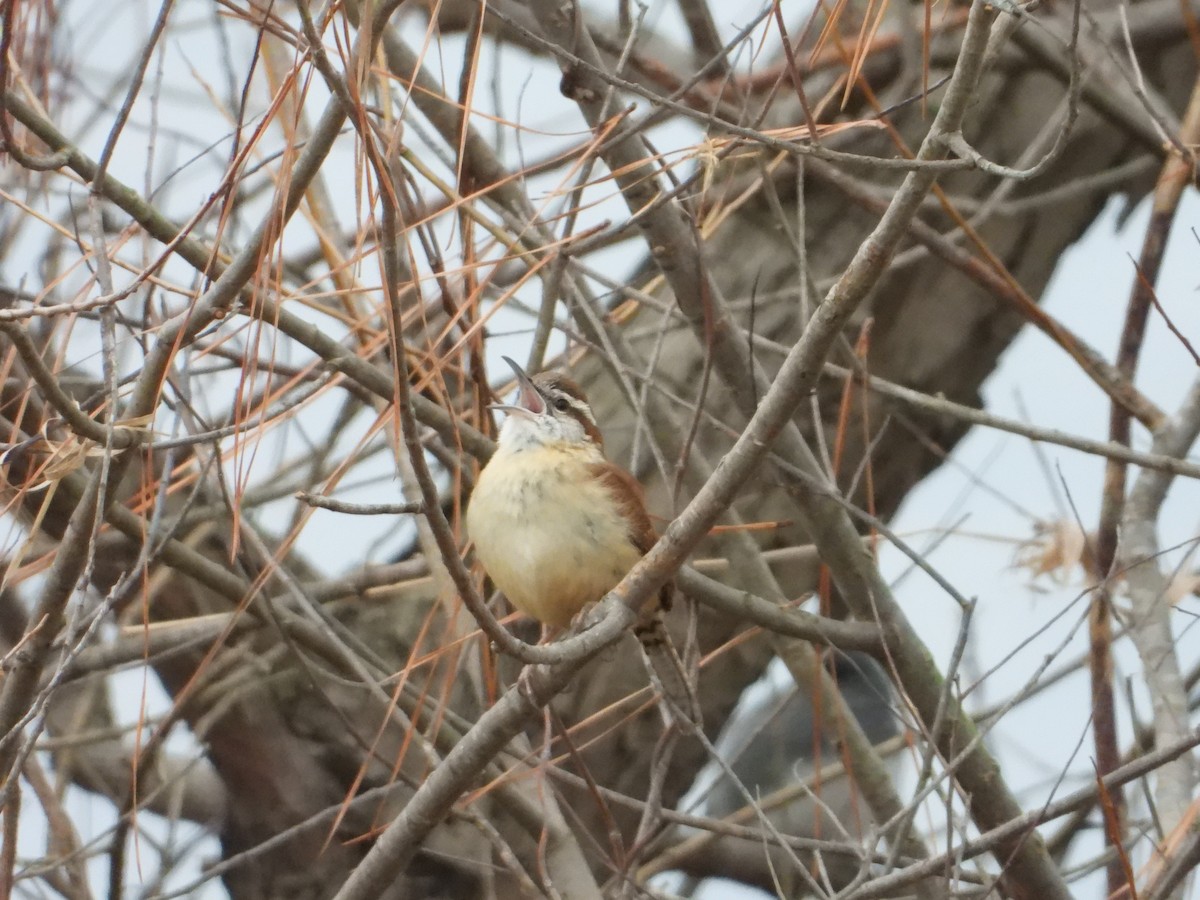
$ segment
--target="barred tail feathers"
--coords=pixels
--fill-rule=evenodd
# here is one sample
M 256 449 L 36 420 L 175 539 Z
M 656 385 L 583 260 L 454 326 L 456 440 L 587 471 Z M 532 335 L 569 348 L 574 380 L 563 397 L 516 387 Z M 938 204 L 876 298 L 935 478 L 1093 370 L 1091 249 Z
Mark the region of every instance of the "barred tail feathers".
M 690 672 L 674 645 L 666 629 L 661 608 L 657 608 L 650 612 L 646 613 L 634 628 L 634 633 L 641 646 L 652 683 L 660 693 L 672 718 L 681 717 L 697 726 L 702 725 L 702 709 L 696 690 L 696 675 Z

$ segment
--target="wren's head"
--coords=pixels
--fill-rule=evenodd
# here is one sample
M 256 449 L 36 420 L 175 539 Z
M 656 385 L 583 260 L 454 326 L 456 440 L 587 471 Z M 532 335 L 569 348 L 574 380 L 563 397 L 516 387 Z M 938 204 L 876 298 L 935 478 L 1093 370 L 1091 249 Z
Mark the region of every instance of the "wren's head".
M 558 372 L 543 372 L 531 378 L 511 358 L 503 357 L 515 372 L 519 391 L 516 404 L 496 404 L 491 408 L 503 410 L 509 414 L 500 429 L 498 440 L 501 450 L 516 452 L 550 444 L 592 445 L 599 450 L 602 443 L 601 435 L 585 396 L 576 383 Z

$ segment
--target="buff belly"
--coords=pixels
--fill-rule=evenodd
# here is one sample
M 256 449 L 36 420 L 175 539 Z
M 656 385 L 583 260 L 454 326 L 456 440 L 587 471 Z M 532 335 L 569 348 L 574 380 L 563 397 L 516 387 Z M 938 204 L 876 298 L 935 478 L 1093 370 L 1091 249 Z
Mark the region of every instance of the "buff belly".
M 610 491 L 593 477 L 592 466 L 600 459 L 573 447 L 566 449 L 548 446 L 494 457 L 478 478 L 467 515 L 467 526 L 482 564 L 496 585 L 519 610 L 548 625 L 565 626 L 587 604 L 598 600 L 621 580 L 641 555 L 630 540 L 627 526 Z

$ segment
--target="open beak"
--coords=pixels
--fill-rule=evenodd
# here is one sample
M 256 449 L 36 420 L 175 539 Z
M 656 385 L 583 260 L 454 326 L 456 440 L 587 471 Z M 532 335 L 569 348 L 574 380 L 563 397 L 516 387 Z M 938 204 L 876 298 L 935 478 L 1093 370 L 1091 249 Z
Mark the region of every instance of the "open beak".
M 516 404 L 494 404 L 489 408 L 532 415 L 541 415 L 545 410 L 545 401 L 533 382 L 520 366 L 511 358 L 504 356 L 504 360 L 513 370 L 516 376 L 519 392 Z

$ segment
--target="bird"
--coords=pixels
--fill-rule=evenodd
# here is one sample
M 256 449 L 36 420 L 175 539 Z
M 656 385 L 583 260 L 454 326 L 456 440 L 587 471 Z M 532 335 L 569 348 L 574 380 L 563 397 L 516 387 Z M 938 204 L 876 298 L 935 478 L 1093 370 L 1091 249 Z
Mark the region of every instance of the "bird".
M 546 625 L 562 629 L 616 586 L 657 540 L 639 483 L 632 475 L 606 458 L 600 429 L 582 388 L 567 376 L 553 369 L 530 377 L 513 359 L 503 357 L 515 374 L 519 391 L 515 403 L 492 405 L 507 414 L 499 432 L 495 452 L 479 474 L 467 509 L 466 526 L 481 566 L 516 609 Z M 634 629 L 672 713 L 698 723 L 700 710 L 690 676 L 666 632 L 662 614 L 670 607 L 674 586 L 669 583 L 641 609 Z

